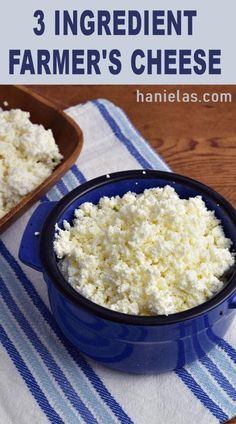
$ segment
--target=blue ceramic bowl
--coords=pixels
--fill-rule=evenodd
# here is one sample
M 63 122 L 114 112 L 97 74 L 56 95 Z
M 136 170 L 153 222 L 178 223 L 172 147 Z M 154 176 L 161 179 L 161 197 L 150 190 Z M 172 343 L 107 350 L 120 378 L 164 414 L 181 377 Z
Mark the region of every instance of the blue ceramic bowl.
M 215 211 L 216 216 L 221 220 L 225 233 L 233 242 L 233 250 L 236 250 L 236 211 L 223 197 L 208 187 L 192 179 L 172 173 L 148 170 L 144 171 L 139 170 L 121 172 L 97 178 L 76 188 L 57 203 L 47 202 L 42 203 L 34 213 L 25 231 L 20 248 L 20 259 L 28 265 L 42 272 L 47 285 L 51 309 L 54 317 L 65 336 L 82 352 L 104 365 L 119 370 L 135 373 L 157 373 L 177 369 L 201 357 L 213 347 L 218 338 L 224 335 L 233 318 L 236 306 L 236 274 L 234 268 L 227 274 L 224 289 L 210 300 L 201 305 L 186 311 L 166 316 L 133 316 L 112 311 L 96 304 L 85 298 L 77 292 L 66 282 L 57 265 L 57 261 L 53 249 L 53 242 L 55 234 L 55 223 L 61 226 L 64 219 L 72 221 L 75 209 L 84 202 L 91 202 L 96 204 L 102 196 L 124 195 L 128 191 L 139 193 L 143 192 L 146 188 L 162 187 L 168 184 L 173 187 L 182 198 L 187 198 L 191 196 L 201 195 L 208 208 Z M 40 238 L 35 236 L 36 231 L 40 231 Z

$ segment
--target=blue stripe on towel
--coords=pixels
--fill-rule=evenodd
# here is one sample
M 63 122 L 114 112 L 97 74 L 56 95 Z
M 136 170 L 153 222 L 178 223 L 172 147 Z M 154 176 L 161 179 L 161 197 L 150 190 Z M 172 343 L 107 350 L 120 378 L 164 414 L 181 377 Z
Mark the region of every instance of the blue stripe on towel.
M 148 161 L 143 157 L 137 149 L 130 141 L 122 132 L 120 128 L 110 114 L 103 103 L 101 101 L 95 100 L 94 99 L 93 103 L 99 110 L 101 114 L 109 125 L 117 139 L 123 144 L 124 144 L 132 156 L 138 161 L 141 166 L 147 169 L 152 169 L 152 167 Z
M 220 369 L 212 361 L 206 354 L 200 361 L 206 368 L 210 373 L 215 380 L 219 385 L 225 392 L 233 401 L 236 401 L 236 391 L 235 389 L 222 373 Z M 235 405 L 235 414 L 236 412 L 236 403 Z
M 204 321 L 206 326 L 208 327 L 207 334 L 210 340 L 212 340 L 213 343 L 216 344 L 230 357 L 232 361 L 236 364 L 236 350 L 228 343 L 223 339 L 219 337 L 213 332 L 212 327 L 209 322 L 209 320 L 207 316 L 204 316 Z
M 230 397 L 228 397 L 224 390 L 219 387 L 217 383 L 214 379 L 209 373 L 199 360 L 198 360 L 193 363 L 186 365 L 185 368 L 194 379 L 195 381 L 201 388 L 205 393 L 217 406 L 229 419 L 234 410 L 234 406 L 232 401 Z M 208 407 L 211 407 L 210 403 Z M 214 412 L 211 410 L 212 414 Z
M 42 364 L 37 353 L 21 329 L 18 325 L 4 301 L 2 299 L 1 306 L 1 323 L 9 337 L 21 356 L 22 360 L 26 363 L 33 378 L 35 378 L 39 386 L 45 394 L 47 393 L 48 400 L 51 405 L 53 405 L 54 409 L 62 419 L 68 418 L 70 424 L 78 424 L 79 417 L 75 410 L 70 406 L 58 387 L 57 382 L 49 377 L 47 368 Z
M 232 361 L 236 364 L 236 350 L 229 344 L 223 339 L 222 339 L 214 334 L 211 328 L 209 328 L 207 332 L 208 337 L 215 343 L 230 357 Z
M 19 264 L 13 256 L 0 239 L 0 246 L 1 254 L 11 267 L 32 301 L 44 318 L 45 320 L 55 333 L 59 339 L 78 366 L 79 366 L 101 398 L 119 420 L 123 424 L 132 424 L 132 421 L 112 396 L 101 380 L 79 352 L 61 332 L 49 310 L 38 294 L 34 287 L 23 271 Z
M 57 184 L 51 188 L 49 192 L 40 199 L 41 203 L 43 201 L 51 200 L 49 201 L 57 201 L 61 196 L 61 191 L 58 189 Z
M 202 392 L 204 392 L 205 397 L 204 399 L 200 399 L 210 411 L 214 416 L 216 412 L 216 406 L 219 414 L 225 414 L 228 418 L 232 408 L 231 399 L 227 397 L 223 391 L 219 391 L 216 384 L 214 383 L 213 379 L 205 368 L 198 359 L 195 363 L 190 363 L 180 370 L 176 370 L 177 375 L 181 376 L 181 371 L 186 370 L 189 375 L 194 382 L 197 386 L 201 387 Z M 192 341 L 189 337 L 185 337 L 185 347 L 186 359 L 188 362 L 188 352 L 192 351 L 195 347 Z M 190 380 L 186 379 L 182 379 L 186 385 Z M 194 393 L 194 387 L 187 386 Z M 222 398 L 226 400 L 226 405 L 224 405 Z M 198 398 L 198 391 L 195 394 Z M 206 399 L 210 399 L 210 402 L 207 402 Z M 223 408 L 223 405 L 226 406 L 226 408 Z M 211 407 L 214 406 L 214 408 Z
M 153 148 L 145 141 L 141 135 L 129 120 L 123 111 L 119 108 L 114 106 L 110 101 L 106 100 L 102 100 L 103 105 L 107 108 L 111 116 L 119 126 L 121 131 L 132 143 L 144 158 L 149 162 L 149 166 L 151 166 L 156 169 L 167 171 L 170 171 L 170 169 L 166 163 L 162 159 L 159 155 L 157 155 Z
M 57 186 L 60 190 L 63 195 L 65 195 L 68 191 L 67 187 L 66 186 L 64 181 L 63 180 L 62 178 L 61 181 L 60 179 L 57 183 Z
M 22 359 L 19 353 L 7 335 L 0 323 L 0 339 L 2 344 L 8 353 L 12 361 L 25 382 L 31 393 L 34 397 L 36 401 L 41 408 L 52 424 L 64 424 L 62 419 L 60 417 L 55 411 L 49 403 L 45 395 L 40 388 L 34 377 L 32 375 L 24 361 Z
M 81 184 L 87 181 L 86 180 L 86 179 L 83 174 L 78 168 L 76 165 L 73 165 L 71 169 L 71 170 L 79 182 Z
M 2 279 L 1 281 L 1 294 L 6 304 L 14 317 L 28 338 L 31 342 L 35 349 L 39 354 L 47 367 L 55 379 L 65 395 L 71 404 L 78 412 L 85 421 L 93 424 L 97 424 L 97 420 L 95 418 L 85 405 L 81 400 L 74 390 L 70 383 L 54 360 L 50 353 L 49 353 L 47 349 L 37 336 L 35 332 L 29 324 L 25 317 L 22 313 L 13 299 L 10 293 Z
M 65 195 L 66 194 L 71 190 L 78 186 L 78 183 L 81 184 L 86 181 L 86 180 L 83 174 L 78 168 L 75 163 L 72 167 L 64 176 L 63 179 L 56 183 L 57 184 L 53 187 L 51 189 L 47 194 L 41 198 L 41 201 L 45 201 L 49 200 L 52 201 L 56 201 L 60 199 L 61 195 Z M 64 181 L 64 185 L 60 185 L 62 181 Z
M 223 421 L 227 421 L 229 417 L 220 409 L 216 403 L 212 401 L 212 400 L 199 385 L 185 368 L 181 368 L 183 369 L 176 370 L 175 372 L 192 392 L 201 402 L 206 408 L 212 412 L 212 413 L 218 420 Z
M 52 328 L 46 324 L 44 317 L 34 305 L 30 297 L 24 289 L 23 285 L 17 279 L 13 270 L 7 261 L 0 254 L 0 266 L 3 277 L 8 286 L 9 290 L 16 301 L 21 310 L 33 328 L 40 328 L 41 340 L 47 344 L 48 348 L 61 367 L 65 372 L 71 383 L 80 395 L 82 399 L 102 424 L 112 424 L 114 421 L 114 417 L 110 409 L 105 406 L 91 386 L 83 372 L 72 359 L 67 350 L 61 347 L 63 346 L 58 338 L 53 336 Z M 29 344 L 27 348 L 23 347 L 25 351 L 25 358 L 29 359 L 27 349 L 31 350 Z M 50 388 L 49 395 L 55 391 Z M 41 378 L 41 370 L 39 373 L 39 378 Z M 66 367 L 66 363 L 71 366 Z
M 220 347 L 215 345 L 213 349 L 208 353 L 208 355 L 217 366 L 219 368 L 221 368 L 221 370 L 224 374 L 226 379 L 230 382 L 233 387 L 236 387 L 236 373 L 235 366 L 231 359 Z
M 224 376 L 221 371 L 212 361 L 207 355 L 205 355 L 197 336 L 196 330 L 196 326 L 197 325 L 193 324 L 193 345 L 197 354 L 201 357 L 200 361 L 206 368 L 215 380 L 219 385 L 228 395 L 230 397 L 235 401 L 236 401 L 236 391 L 235 389 Z M 236 411 L 236 406 L 235 408 L 235 413 Z

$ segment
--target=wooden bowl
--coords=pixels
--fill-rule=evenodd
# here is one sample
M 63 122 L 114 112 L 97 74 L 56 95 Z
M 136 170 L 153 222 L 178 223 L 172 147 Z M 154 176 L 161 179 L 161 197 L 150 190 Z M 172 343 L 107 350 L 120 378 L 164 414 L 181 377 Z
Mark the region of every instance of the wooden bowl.
M 14 108 L 19 108 L 30 113 L 30 118 L 33 123 L 41 124 L 47 129 L 51 128 L 56 142 L 64 158 L 60 164 L 56 167 L 51 175 L 43 182 L 27 195 L 14 207 L 5 215 L 0 220 L 0 233 L 2 232 L 48 191 L 70 168 L 75 162 L 81 150 L 83 142 L 83 136 L 80 127 L 69 117 L 62 111 L 57 110 L 49 101 L 36 94 L 31 92 L 30 89 L 20 86 L 6 85 L 0 87 L 0 107 L 6 110 Z M 8 102 L 8 107 L 4 107 L 3 102 Z

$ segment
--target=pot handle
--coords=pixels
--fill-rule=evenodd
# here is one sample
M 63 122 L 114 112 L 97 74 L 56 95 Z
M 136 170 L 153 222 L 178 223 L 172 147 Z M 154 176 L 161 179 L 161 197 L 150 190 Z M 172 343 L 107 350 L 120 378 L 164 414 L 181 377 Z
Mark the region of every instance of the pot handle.
M 229 308 L 232 309 L 236 309 L 236 295 L 230 300 L 229 304 Z
M 40 233 L 46 218 L 50 212 L 57 202 L 44 201 L 35 209 L 25 229 L 21 242 L 19 250 L 19 258 L 23 263 L 32 268 L 38 271 L 42 272 L 42 266 L 40 258 L 40 254 L 39 250 L 40 244 Z

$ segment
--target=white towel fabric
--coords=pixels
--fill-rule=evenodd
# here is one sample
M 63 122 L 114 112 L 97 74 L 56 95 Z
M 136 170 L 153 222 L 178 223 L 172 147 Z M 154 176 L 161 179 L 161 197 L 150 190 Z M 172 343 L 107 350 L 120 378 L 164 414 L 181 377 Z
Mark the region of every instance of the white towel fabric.
M 46 287 L 41 274 L 23 265 L 18 258 L 18 249 L 24 228 L 36 205 L 23 216 L 2 235 L 0 242 L 0 285 L 1 289 L 0 330 L 0 424 L 30 424 L 63 423 L 68 424 L 89 423 L 111 424 L 115 423 L 130 424 L 189 424 L 189 422 L 201 424 L 212 424 L 222 422 L 236 415 L 236 333 L 234 324 L 229 331 L 225 340 L 216 339 L 216 346 L 203 361 L 199 361 L 176 372 L 150 376 L 130 375 L 109 370 L 82 356 L 62 335 L 50 313 Z M 47 195 L 47 200 L 56 200 L 83 181 L 104 174 L 127 169 L 149 168 L 165 170 L 169 170 L 168 166 L 154 152 L 138 133 L 121 110 L 106 100 L 100 100 L 71 108 L 66 111 L 82 128 L 84 135 L 84 146 L 76 164 L 65 176 Z

